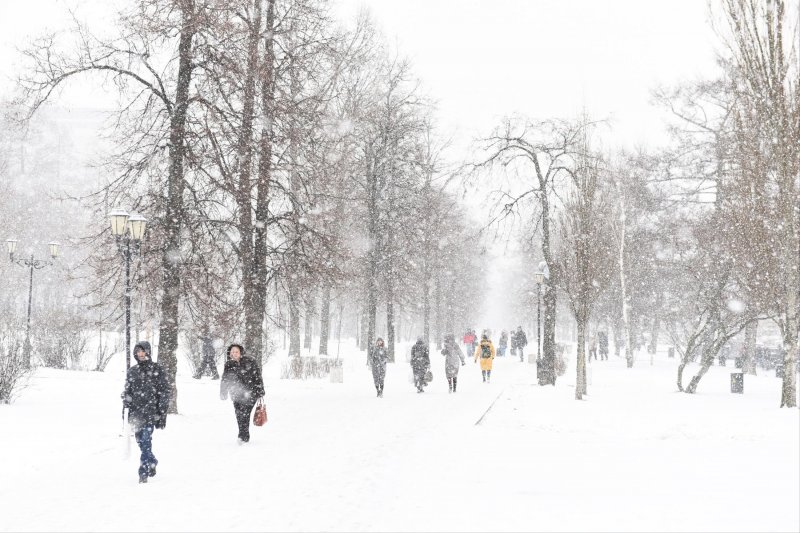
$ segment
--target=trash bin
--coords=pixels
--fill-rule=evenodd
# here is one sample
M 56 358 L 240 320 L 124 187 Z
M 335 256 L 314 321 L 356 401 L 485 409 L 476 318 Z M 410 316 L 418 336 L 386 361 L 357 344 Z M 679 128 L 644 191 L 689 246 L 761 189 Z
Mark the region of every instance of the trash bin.
M 744 373 L 731 373 L 731 393 L 743 394 L 743 379 Z
M 668 358 L 674 358 L 674 355 L 675 351 L 674 347 L 669 347 L 668 350 Z

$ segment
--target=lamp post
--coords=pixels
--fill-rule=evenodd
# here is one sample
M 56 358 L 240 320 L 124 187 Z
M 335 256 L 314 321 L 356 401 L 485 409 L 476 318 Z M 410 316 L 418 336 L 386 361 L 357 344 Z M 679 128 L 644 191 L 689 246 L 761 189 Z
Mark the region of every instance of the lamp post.
M 120 209 L 115 209 L 109 216 L 111 224 L 112 234 L 115 238 L 117 247 L 125 262 L 125 291 L 124 295 L 125 313 L 125 352 L 126 370 L 130 368 L 130 346 L 131 342 L 130 335 L 131 304 L 130 267 L 132 255 L 140 253 L 140 246 L 145 230 L 147 221 L 142 215 L 132 214 Z
M 34 270 L 41 269 L 52 264 L 59 254 L 59 243 L 55 242 L 51 242 L 48 244 L 51 260 L 45 260 L 35 259 L 32 252 L 30 258 L 14 258 L 18 241 L 15 239 L 7 239 L 7 247 L 10 261 L 20 266 L 29 268 L 29 288 L 27 314 L 26 335 L 23 350 L 26 367 L 30 368 L 31 363 L 30 359 L 31 355 L 30 328 L 31 321 L 33 276 Z

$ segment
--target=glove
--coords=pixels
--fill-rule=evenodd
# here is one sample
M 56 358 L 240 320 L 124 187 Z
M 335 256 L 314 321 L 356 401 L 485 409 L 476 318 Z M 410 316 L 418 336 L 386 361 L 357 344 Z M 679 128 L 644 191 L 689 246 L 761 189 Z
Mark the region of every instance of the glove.
M 461 366 L 465 366 L 465 362 L 463 362 L 462 361 Z
M 227 399 L 227 394 L 223 392 L 220 392 L 220 399 L 224 401 L 225 400 Z
M 159 417 L 155 420 L 155 428 L 160 429 L 165 429 L 166 423 L 166 415 Z

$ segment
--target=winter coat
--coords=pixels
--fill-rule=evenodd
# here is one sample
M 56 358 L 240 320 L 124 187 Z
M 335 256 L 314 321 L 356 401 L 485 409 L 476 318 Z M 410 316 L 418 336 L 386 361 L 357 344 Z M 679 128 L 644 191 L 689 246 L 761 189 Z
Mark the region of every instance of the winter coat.
M 421 341 L 419 341 L 411 348 L 411 365 L 415 375 L 421 375 L 425 373 L 428 368 L 430 368 L 430 363 L 429 350 L 428 346 Z
M 123 406 L 129 408 L 129 423 L 136 428 L 141 428 L 147 426 L 165 427 L 168 407 L 170 402 L 171 390 L 166 372 L 163 367 L 149 359 L 142 361 L 137 360 L 137 364 L 127 371 L 123 401 Z M 150 357 L 151 351 L 149 343 L 139 342 L 134 349 L 134 354 L 141 347 Z
M 373 346 L 370 355 L 370 361 L 372 372 L 374 377 L 385 377 L 386 371 L 386 367 L 388 360 L 388 353 L 385 346 L 377 347 L 379 346 Z
M 476 361 L 480 360 L 480 364 L 481 370 L 491 370 L 493 361 L 495 357 L 495 348 L 493 344 L 490 340 L 482 340 L 476 349 L 474 357 Z M 482 349 L 483 346 L 488 346 L 490 350 L 491 355 L 489 358 L 485 358 L 481 357 Z
M 455 342 L 446 342 L 441 352 L 445 357 L 445 371 L 447 379 L 457 377 L 459 370 L 459 366 L 465 364 L 465 358 L 461 349 Z
M 264 396 L 265 392 L 261 369 L 256 360 L 250 356 L 242 355 L 238 362 L 228 356 L 225 364 L 220 386 L 220 399 L 226 399 L 229 395 L 234 402 L 241 403 L 255 403 L 257 399 Z
M 499 341 L 499 348 L 503 348 L 507 347 L 508 343 L 508 337 L 507 333 L 503 333 L 500 338 Z
M 524 332 L 519 330 L 514 332 L 511 339 L 512 345 L 512 349 L 521 348 L 526 346 L 528 342 L 526 336 Z

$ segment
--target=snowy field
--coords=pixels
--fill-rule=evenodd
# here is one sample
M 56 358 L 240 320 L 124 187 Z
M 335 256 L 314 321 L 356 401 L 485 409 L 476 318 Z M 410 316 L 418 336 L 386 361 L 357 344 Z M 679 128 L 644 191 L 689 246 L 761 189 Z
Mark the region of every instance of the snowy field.
M 251 428 L 252 442 L 239 447 L 231 402 L 218 400 L 218 381 L 192 379 L 186 367 L 178 370 L 180 415 L 170 416 L 166 429 L 153 436 L 159 474 L 144 486 L 137 483 L 138 447 L 131 441 L 131 456 L 125 457 L 126 439 L 120 436 L 124 361 L 114 360 L 105 373 L 38 370 L 24 392 L 12 406 L 0 406 L 3 452 L 0 456 L 0 531 L 800 531 L 800 410 L 779 408 L 779 380 L 770 374 L 746 378 L 744 396 L 729 393 L 729 368 L 712 367 L 695 396 L 675 393 L 675 361 L 660 353 L 652 367 L 645 357 L 630 371 L 619 357 L 606 362 L 592 362 L 588 401 L 574 401 L 574 368 L 553 387 L 535 386 L 535 367 L 511 357 L 497 359 L 490 385 L 482 384 L 478 366 L 471 361 L 461 371 L 458 393 L 448 395 L 441 355 L 432 353 L 434 381 L 424 394 L 414 392 L 402 346 L 398 363 L 389 365 L 384 399 L 377 399 L 363 356 L 355 353 L 345 362 L 345 382 L 279 380 L 281 359 L 275 358 L 265 367 L 269 420 L 264 428 Z

